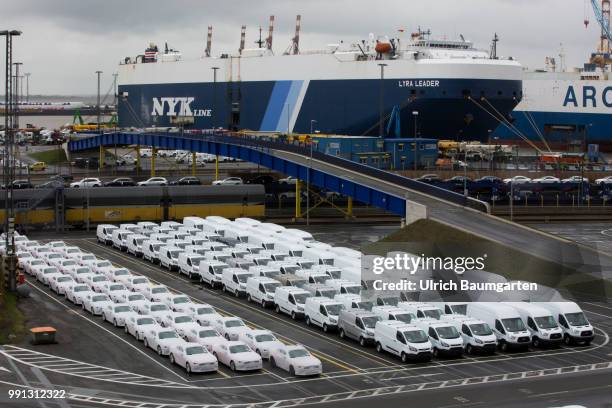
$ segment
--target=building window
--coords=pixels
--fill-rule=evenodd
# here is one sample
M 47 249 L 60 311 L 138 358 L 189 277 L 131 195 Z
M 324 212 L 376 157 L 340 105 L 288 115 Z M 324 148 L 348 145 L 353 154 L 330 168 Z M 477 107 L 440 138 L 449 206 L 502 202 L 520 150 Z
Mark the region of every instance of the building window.
M 360 156 L 359 161 L 361 164 L 365 164 L 367 163 L 367 159 L 363 157 L 361 157 Z
M 403 151 L 404 149 L 404 144 L 402 143 L 398 143 L 397 146 L 397 150 L 399 151 Z

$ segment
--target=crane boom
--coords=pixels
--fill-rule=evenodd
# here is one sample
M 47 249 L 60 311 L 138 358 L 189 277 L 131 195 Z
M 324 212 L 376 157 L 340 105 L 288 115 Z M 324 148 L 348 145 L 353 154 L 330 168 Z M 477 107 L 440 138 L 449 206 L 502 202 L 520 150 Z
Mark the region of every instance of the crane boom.
M 602 31 L 601 46 L 601 52 L 610 52 L 610 44 L 612 44 L 612 33 L 610 29 L 610 0 L 603 0 L 601 8 L 597 0 L 591 0 L 592 7 L 596 18 L 600 26 Z M 607 42 L 607 46 L 606 48 L 604 42 Z

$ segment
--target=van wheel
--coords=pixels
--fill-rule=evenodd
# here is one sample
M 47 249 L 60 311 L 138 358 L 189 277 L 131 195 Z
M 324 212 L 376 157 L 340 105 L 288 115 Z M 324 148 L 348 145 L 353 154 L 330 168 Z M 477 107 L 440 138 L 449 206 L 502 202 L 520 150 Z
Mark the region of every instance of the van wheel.
M 267 303 L 263 298 L 261 301 L 261 306 L 264 310 L 267 306 Z
M 344 329 L 340 329 L 339 333 L 339 337 L 342 339 L 346 338 L 345 337 L 345 334 Z
M 116 328 L 118 326 L 117 323 L 116 319 L 113 319 L 113 324 Z
M 225 337 L 228 341 L 230 341 L 230 337 L 229 334 L 228 335 L 226 332 Z
M 162 350 L 160 346 L 158 346 L 157 349 L 158 356 L 159 354 L 161 357 L 162 353 Z
M 270 364 L 272 368 L 275 368 L 276 367 L 276 363 L 274 357 L 270 356 Z
M 144 338 L 144 344 L 145 348 L 148 348 L 149 347 L 148 344 L 147 338 Z
M 222 286 L 222 291 L 225 292 L 226 291 L 226 287 L 224 283 Z
M 501 342 L 500 343 L 500 349 L 505 352 L 508 350 L 508 346 L 507 342 L 503 341 Z
M 175 364 L 175 360 L 173 354 L 170 354 L 169 359 L 171 364 Z
M 376 350 L 378 353 L 382 353 L 383 351 L 382 346 L 380 342 L 377 342 L 376 345 Z
M 324 333 L 328 333 L 329 332 L 329 328 L 327 324 L 325 323 L 323 323 L 323 327 L 322 328 Z
M 275 312 L 280 314 L 281 311 L 279 305 L 276 305 L 275 308 Z
M 298 319 L 297 318 L 297 316 L 295 312 L 293 310 L 291 313 L 291 318 L 294 320 Z
M 536 336 L 534 336 L 533 340 L 532 338 L 532 343 L 535 348 L 540 347 L 540 339 Z
M 401 359 L 402 363 L 406 363 L 408 359 L 407 356 L 408 355 L 404 352 L 402 352 L 401 355 Z
M 250 304 L 252 301 L 252 299 L 250 294 L 247 294 L 247 300 Z
M 124 325 L 124 332 L 127 334 L 129 334 L 127 325 Z
M 191 368 L 190 364 L 188 363 L 186 363 L 186 371 L 188 375 L 190 375 L 192 371 Z
M 434 347 L 433 350 L 433 356 L 437 358 L 438 358 L 439 354 L 439 352 L 438 348 Z
M 472 355 L 473 353 L 473 348 L 471 344 L 467 344 L 465 350 L 468 355 Z
M 309 317 L 307 316 L 305 320 L 306 325 L 309 326 L 311 325 L 311 321 Z
M 564 343 L 564 344 L 568 346 L 572 344 L 572 340 L 568 334 L 565 334 L 563 339 Z
M 236 290 L 235 288 L 234 295 L 237 299 L 240 295 L 240 293 L 237 288 Z
M 289 371 L 289 372 L 291 376 L 295 376 L 295 370 L 293 366 L 290 366 Z
M 236 369 L 234 361 L 231 361 L 230 364 L 230 368 L 232 371 L 236 371 Z
M 359 344 L 363 347 L 365 347 L 366 343 L 365 338 L 362 336 L 360 336 L 359 340 Z

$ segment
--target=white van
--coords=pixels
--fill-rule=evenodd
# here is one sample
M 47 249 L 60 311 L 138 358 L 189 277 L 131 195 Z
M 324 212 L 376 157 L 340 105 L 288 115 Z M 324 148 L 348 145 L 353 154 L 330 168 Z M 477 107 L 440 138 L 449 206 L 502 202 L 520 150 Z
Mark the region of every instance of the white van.
M 433 319 L 438 320 L 442 317 L 443 313 L 441 309 L 431 304 L 422 302 L 399 302 L 397 306 L 402 309 L 406 310 L 414 314 L 418 318 L 429 318 Z
M 127 238 L 135 233 L 127 230 L 116 229 L 112 231 L 112 246 L 124 252 L 127 248 Z
M 180 253 L 178 259 L 178 263 L 179 273 L 186 274 L 191 280 L 194 275 L 199 275 L 197 273 L 200 262 L 205 259 L 204 256 L 197 253 L 185 251 Z
M 254 265 L 256 266 L 251 266 L 248 270 L 255 276 L 265 277 L 273 279 L 278 280 L 281 274 L 280 270 L 276 268 L 272 268 L 265 266 L 260 266 Z
M 142 255 L 143 259 L 147 260 L 153 263 L 159 263 L 159 249 L 166 244 L 162 242 L 151 239 L 143 241 L 142 247 Z
M 305 248 L 302 253 L 302 256 L 315 262 L 316 264 L 323 265 L 335 266 L 334 263 L 334 259 L 338 256 L 328 251 L 324 251 L 314 248 Z
M 221 224 L 225 224 L 230 225 L 234 223 L 230 220 L 224 217 L 220 216 L 207 216 L 205 219 L 208 221 L 217 222 L 215 223 Z
M 137 224 L 129 223 L 124 223 L 119 225 L 119 229 L 126 230 L 136 233 L 139 231 L 139 228 Z
M 159 248 L 159 260 L 160 266 L 165 267 L 171 271 L 178 270 L 178 260 L 179 254 L 184 251 L 180 248 L 166 245 Z
M 142 256 L 142 245 L 145 240 L 147 240 L 146 236 L 139 234 L 132 234 L 127 239 L 127 252 L 133 255 L 138 257 Z
M 173 239 L 172 235 L 165 233 L 155 232 L 149 236 L 150 239 L 161 242 L 166 243 L 168 240 Z
M 202 283 L 208 283 L 212 287 L 220 286 L 222 282 L 222 274 L 224 269 L 229 268 L 229 265 L 223 262 L 213 260 L 209 260 L 205 259 L 207 260 L 202 260 L 198 266 L 197 272 L 199 276 Z
M 98 242 L 108 245 L 112 244 L 112 232 L 118 229 L 118 227 L 114 225 L 108 224 L 101 224 L 97 226 L 96 233 L 96 237 Z
M 234 220 L 234 224 L 239 224 L 245 227 L 256 226 L 262 223 L 261 222 L 261 221 L 254 219 L 246 217 L 239 217 Z
M 305 231 L 293 228 L 287 228 L 277 233 L 280 238 L 284 240 L 301 241 L 309 242 L 310 241 L 314 241 L 314 237 L 309 233 Z
M 450 315 L 461 315 L 466 316 L 467 310 L 467 302 L 430 302 L 430 304 L 439 308 L 442 309 L 445 314 Z
M 235 243 L 248 243 L 250 235 L 252 235 L 252 232 L 240 226 L 236 225 L 228 225 L 225 230 L 225 233 L 223 237 L 226 240 L 232 241 Z
M 457 329 L 461 334 L 463 340 L 465 352 L 470 355 L 479 352 L 489 354 L 494 354 L 497 347 L 497 338 L 488 324 L 484 321 L 457 314 L 443 316 L 443 320 L 453 323 Z
M 331 279 L 330 276 L 324 273 L 310 270 L 298 269 L 294 274 L 308 280 L 309 283 L 314 284 L 324 284 Z
M 563 338 L 563 333 L 557 322 L 550 311 L 535 304 L 524 302 L 503 302 L 512 307 L 518 312 L 530 333 L 533 346 L 538 347 L 545 345 L 559 345 Z
M 249 243 L 263 248 L 269 250 L 274 250 L 275 246 L 276 238 L 271 237 L 264 235 L 260 233 L 255 232 L 249 236 Z
M 454 356 L 461 356 L 463 353 L 463 338 L 453 323 L 447 321 L 428 318 L 417 318 L 411 323 L 418 327 L 419 327 L 428 334 L 432 347 L 433 356 L 437 357 L 441 355 Z
M 505 351 L 512 347 L 518 347 L 526 350 L 531 340 L 530 335 L 517 311 L 513 308 L 507 305 L 495 302 L 472 302 L 468 304 L 467 311 L 468 316 L 485 322 L 492 328 L 498 340 L 499 347 Z
M 183 226 L 186 227 L 192 228 L 196 228 L 201 231 L 203 231 L 203 229 L 202 224 L 203 226 L 205 220 L 203 218 L 194 216 L 183 217 Z
M 156 223 L 148 221 L 140 221 L 142 222 L 137 222 L 138 230 L 139 233 L 143 234 L 146 232 L 151 232 L 154 227 L 159 226 Z
M 339 315 L 338 326 L 339 334 L 341 338 L 351 338 L 358 341 L 362 347 L 375 342 L 375 327 L 377 322 L 381 320 L 376 314 L 367 311 L 356 309 L 352 309 L 350 310 L 341 310 Z
M 345 293 L 350 294 L 354 294 L 359 295 L 362 288 L 360 284 L 352 282 L 348 280 L 344 279 L 330 279 L 326 281 L 326 284 L 332 287 L 338 291 L 338 293 L 343 294 Z
M 274 297 L 275 311 L 278 313 L 284 313 L 290 315 L 294 320 L 304 316 L 304 309 L 306 300 L 310 295 L 307 291 L 293 286 L 279 286 L 274 293 Z
M 306 299 L 304 311 L 306 324 L 309 326 L 313 324 L 322 328 L 325 333 L 337 328 L 339 315 L 343 307 L 342 303 L 338 302 L 327 297 L 319 296 L 311 296 Z
M 577 344 L 583 343 L 588 346 L 594 338 L 594 329 L 587 319 L 582 310 L 575 302 L 538 302 L 534 304 L 550 311 L 563 331 L 563 340 L 566 345 Z
M 409 325 L 400 321 L 395 321 L 383 320 L 376 323 L 374 331 L 374 337 L 377 351 L 381 353 L 385 351 L 400 357 L 402 362 L 406 362 L 410 360 L 430 361 L 432 352 L 432 345 L 426 333 L 421 329 L 413 325 Z
M 288 253 L 291 257 L 303 257 L 303 251 L 307 248 L 301 244 L 276 238 L 275 247 L 277 250 Z
M 280 282 L 268 277 L 260 276 L 252 276 L 247 279 L 246 286 L 246 291 L 247 301 L 260 303 L 263 308 L 270 304 L 274 303 L 274 294 L 277 288 L 281 286 Z
M 368 311 L 372 311 L 374 305 L 371 301 L 363 300 L 360 295 L 348 294 L 337 294 L 334 296 L 334 300 L 341 302 L 344 306 L 346 310 L 357 309 Z
M 410 324 L 417 318 L 414 314 L 406 310 L 394 306 L 388 305 L 383 306 L 376 306 L 372 307 L 372 313 L 374 313 L 382 319 L 380 320 L 395 320 L 403 322 L 406 324 Z
M 312 295 L 310 296 L 325 297 L 333 300 L 337 293 L 335 289 L 329 286 L 323 284 L 313 283 L 309 283 L 300 287 L 308 292 Z
M 222 273 L 222 289 L 227 292 L 232 293 L 237 297 L 238 297 L 246 293 L 247 286 L 246 288 L 248 278 L 252 276 L 252 274 L 244 269 L 236 268 L 229 267 L 224 269 Z
M 164 221 L 160 223 L 160 226 L 163 228 L 167 228 L 172 230 L 175 231 L 179 228 L 183 226 L 184 225 L 180 223 L 175 221 Z

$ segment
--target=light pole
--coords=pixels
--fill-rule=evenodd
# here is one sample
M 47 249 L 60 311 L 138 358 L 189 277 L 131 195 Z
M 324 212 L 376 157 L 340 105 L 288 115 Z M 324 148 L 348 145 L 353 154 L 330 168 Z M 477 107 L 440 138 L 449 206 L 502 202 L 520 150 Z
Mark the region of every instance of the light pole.
M 417 138 L 418 134 L 417 127 L 417 121 L 419 113 L 418 111 L 413 111 L 412 114 L 414 118 L 414 170 L 416 171 L 418 167 L 418 147 Z
M 14 121 L 14 127 L 18 130 L 20 126 L 19 123 L 19 104 L 22 97 L 20 93 L 20 74 L 19 76 L 20 67 L 24 64 L 20 62 L 16 62 L 12 64 L 15 66 L 15 71 L 14 94 L 15 104 L 14 108 L 15 112 Z
M 24 73 L 24 75 L 26 79 L 26 102 L 29 103 L 29 78 L 31 75 L 31 73 Z
M 100 80 L 102 72 L 102 71 L 99 70 L 95 72 L 97 75 L 97 130 L 99 134 L 101 129 L 100 127 L 101 119 L 101 109 L 100 102 L 101 104 L 100 97 Z
M 464 187 L 464 195 L 467 199 L 468 194 L 467 185 L 467 169 L 468 165 L 467 160 L 467 149 L 464 149 L 464 177 L 463 181 Z
M 383 131 L 384 127 L 383 122 L 383 113 L 384 107 L 383 109 L 384 99 L 384 68 L 389 64 L 383 63 L 379 63 L 378 66 L 380 66 L 380 84 L 379 107 L 379 137 L 383 138 Z
M 310 151 L 309 164 L 307 172 L 306 193 L 306 225 L 309 226 L 309 213 L 310 207 L 309 209 L 310 203 L 309 197 L 310 195 L 310 174 L 312 166 L 313 154 L 313 140 L 311 139 L 309 140 L 310 144 Z M 301 200 L 301 197 L 296 197 L 296 200 Z M 312 120 L 311 122 L 311 128 L 312 126 Z
M 12 71 L 13 67 L 12 59 L 13 51 L 13 36 L 21 36 L 21 31 L 15 30 L 2 30 L 0 36 L 6 36 L 5 79 L 5 107 L 4 105 L 5 127 L 4 172 L 4 179 L 6 188 L 5 197 L 5 212 L 4 223 L 5 245 L 6 250 L 5 255 L 7 262 L 8 270 L 4 272 L 8 279 L 6 286 L 9 291 L 16 291 L 16 263 L 14 239 L 14 211 L 13 192 L 14 166 L 12 166 L 14 143 L 14 122 L 17 114 L 14 109 L 13 88 L 13 75 Z M 0 287 L 0 292 L 4 289 Z
M 312 136 L 313 132 L 314 124 L 319 122 L 316 121 L 318 120 L 311 120 L 310 123 L 310 133 Z
M 220 68 L 215 66 L 210 68 L 213 70 L 213 102 L 211 120 L 213 129 L 215 128 L 216 108 L 216 94 L 217 88 L 216 90 L 217 84 L 217 72 Z

